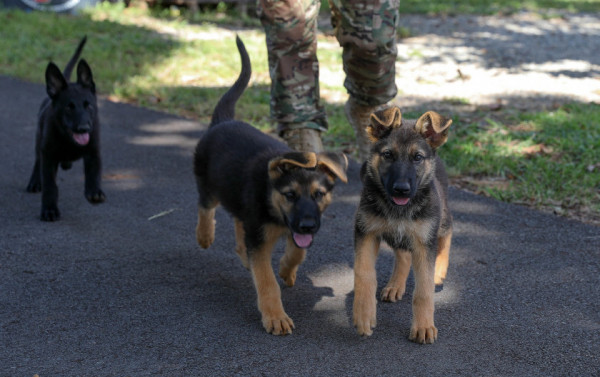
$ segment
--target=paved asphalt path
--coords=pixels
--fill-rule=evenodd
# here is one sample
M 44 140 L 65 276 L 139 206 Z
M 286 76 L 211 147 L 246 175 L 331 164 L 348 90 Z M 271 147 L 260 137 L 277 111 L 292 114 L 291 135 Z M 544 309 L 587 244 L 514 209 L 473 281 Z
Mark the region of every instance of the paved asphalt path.
M 600 364 L 600 228 L 480 197 L 452 188 L 450 204 L 455 217 L 455 233 L 447 282 L 435 296 L 439 340 L 433 345 L 417 345 L 407 340 L 411 316 L 410 295 L 397 304 L 378 303 L 378 325 L 372 337 L 361 339 L 350 324 L 353 289 L 352 223 L 360 189 L 357 163 L 350 167 L 350 183 L 336 187 L 336 199 L 327 211 L 321 229 L 300 270 L 295 288 L 282 288 L 284 306 L 297 325 L 294 334 L 282 338 L 266 334 L 262 328 L 250 274 L 241 266 L 234 251 L 232 218 L 218 210 L 216 242 L 207 250 L 201 250 L 195 243 L 196 195 L 192 171 L 192 152 L 203 127 L 191 121 L 127 105 L 100 100 L 106 203 L 92 207 L 84 198 L 82 162 L 75 163 L 73 169 L 59 172 L 61 222 L 44 223 L 39 220 L 40 195 L 24 192 L 32 168 L 36 114 L 45 87 L 0 77 L 0 360 L 0 376 L 293 376 L 454 376 L 599 376 Z M 391 251 L 382 250 L 377 266 L 379 291 L 391 274 Z M 275 253 L 274 266 L 283 252 L 281 243 Z

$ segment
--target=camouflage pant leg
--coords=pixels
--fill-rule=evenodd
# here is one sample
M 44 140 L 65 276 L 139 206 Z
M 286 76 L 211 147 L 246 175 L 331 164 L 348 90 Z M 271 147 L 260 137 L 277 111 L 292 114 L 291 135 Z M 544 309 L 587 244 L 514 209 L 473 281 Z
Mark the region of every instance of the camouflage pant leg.
M 343 63 L 346 76 L 344 85 L 351 97 L 363 106 L 375 106 L 386 103 L 395 97 L 397 93 L 395 82 L 395 62 L 397 54 L 396 39 L 396 28 L 398 21 L 399 0 L 329 0 L 332 11 L 332 25 L 335 30 L 335 35 L 343 49 Z
M 271 118 L 278 123 L 279 131 L 296 128 L 313 128 L 323 131 L 327 129 L 326 113 L 320 103 L 319 85 L 318 78 L 319 71 L 316 53 L 317 43 L 316 37 L 317 29 L 317 18 L 320 6 L 320 0 L 258 0 L 258 7 L 257 12 L 265 31 L 271 80 Z

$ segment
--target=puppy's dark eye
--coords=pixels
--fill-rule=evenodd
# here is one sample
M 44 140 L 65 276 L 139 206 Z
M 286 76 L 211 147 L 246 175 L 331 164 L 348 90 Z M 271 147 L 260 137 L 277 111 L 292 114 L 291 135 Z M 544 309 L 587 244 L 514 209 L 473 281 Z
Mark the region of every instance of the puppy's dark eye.
M 68 105 L 68 109 L 70 110 L 74 110 L 76 106 L 75 105 L 73 102 L 70 102 Z
M 287 200 L 291 202 L 295 201 L 296 197 L 296 196 L 295 192 L 291 191 L 289 192 L 282 193 L 282 194 Z
M 416 153 L 413 157 L 413 161 L 418 163 L 419 162 L 423 161 L 425 157 L 420 153 Z
M 321 191 L 317 191 L 313 194 L 313 198 L 316 200 L 319 200 L 323 198 L 325 196 L 325 192 Z
M 90 104 L 89 103 L 88 101 L 84 101 L 83 104 L 84 109 L 88 109 Z
M 386 151 L 382 151 L 380 155 L 384 160 L 389 161 L 393 159 L 393 153 L 389 150 L 384 150 Z

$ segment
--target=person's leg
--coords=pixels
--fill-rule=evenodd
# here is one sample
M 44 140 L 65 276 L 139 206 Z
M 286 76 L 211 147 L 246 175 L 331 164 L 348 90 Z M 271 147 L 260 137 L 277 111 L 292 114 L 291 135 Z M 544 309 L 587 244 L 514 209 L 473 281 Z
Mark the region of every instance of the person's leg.
M 332 22 L 338 42 L 343 49 L 343 61 L 346 77 L 344 85 L 349 94 L 349 99 L 346 105 L 346 116 L 356 132 L 359 159 L 364 160 L 369 153 L 370 144 L 366 135 L 365 128 L 369 124 L 370 114 L 384 107 L 396 96 L 397 92 L 395 81 L 395 62 L 397 54 L 396 39 L 396 29 L 398 21 L 399 0 L 329 0 L 332 10 Z
M 320 6 L 320 0 L 258 0 L 258 15 L 265 30 L 271 80 L 271 117 L 277 124 L 279 134 L 285 139 L 292 148 L 301 151 L 323 151 L 320 133 L 327 130 L 326 116 L 319 97 L 318 62 L 316 54 L 317 42 L 316 38 L 317 28 L 317 18 Z

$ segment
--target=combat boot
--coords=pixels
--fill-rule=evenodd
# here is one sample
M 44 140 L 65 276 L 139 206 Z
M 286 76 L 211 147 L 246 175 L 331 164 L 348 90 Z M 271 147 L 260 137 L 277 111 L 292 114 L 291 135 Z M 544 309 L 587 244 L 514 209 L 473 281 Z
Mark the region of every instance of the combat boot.
M 366 132 L 366 128 L 370 123 L 370 115 L 374 112 L 386 108 L 387 104 L 372 106 L 366 106 L 359 104 L 350 97 L 345 104 L 345 114 L 350 124 L 353 128 L 355 132 L 356 142 L 356 157 L 359 162 L 363 162 L 367 159 L 370 152 L 371 143 Z
M 281 135 L 282 137 L 289 147 L 299 152 L 311 152 L 320 153 L 324 151 L 324 150 L 319 130 L 308 128 L 298 128 L 296 129 L 291 129 L 283 131 Z

